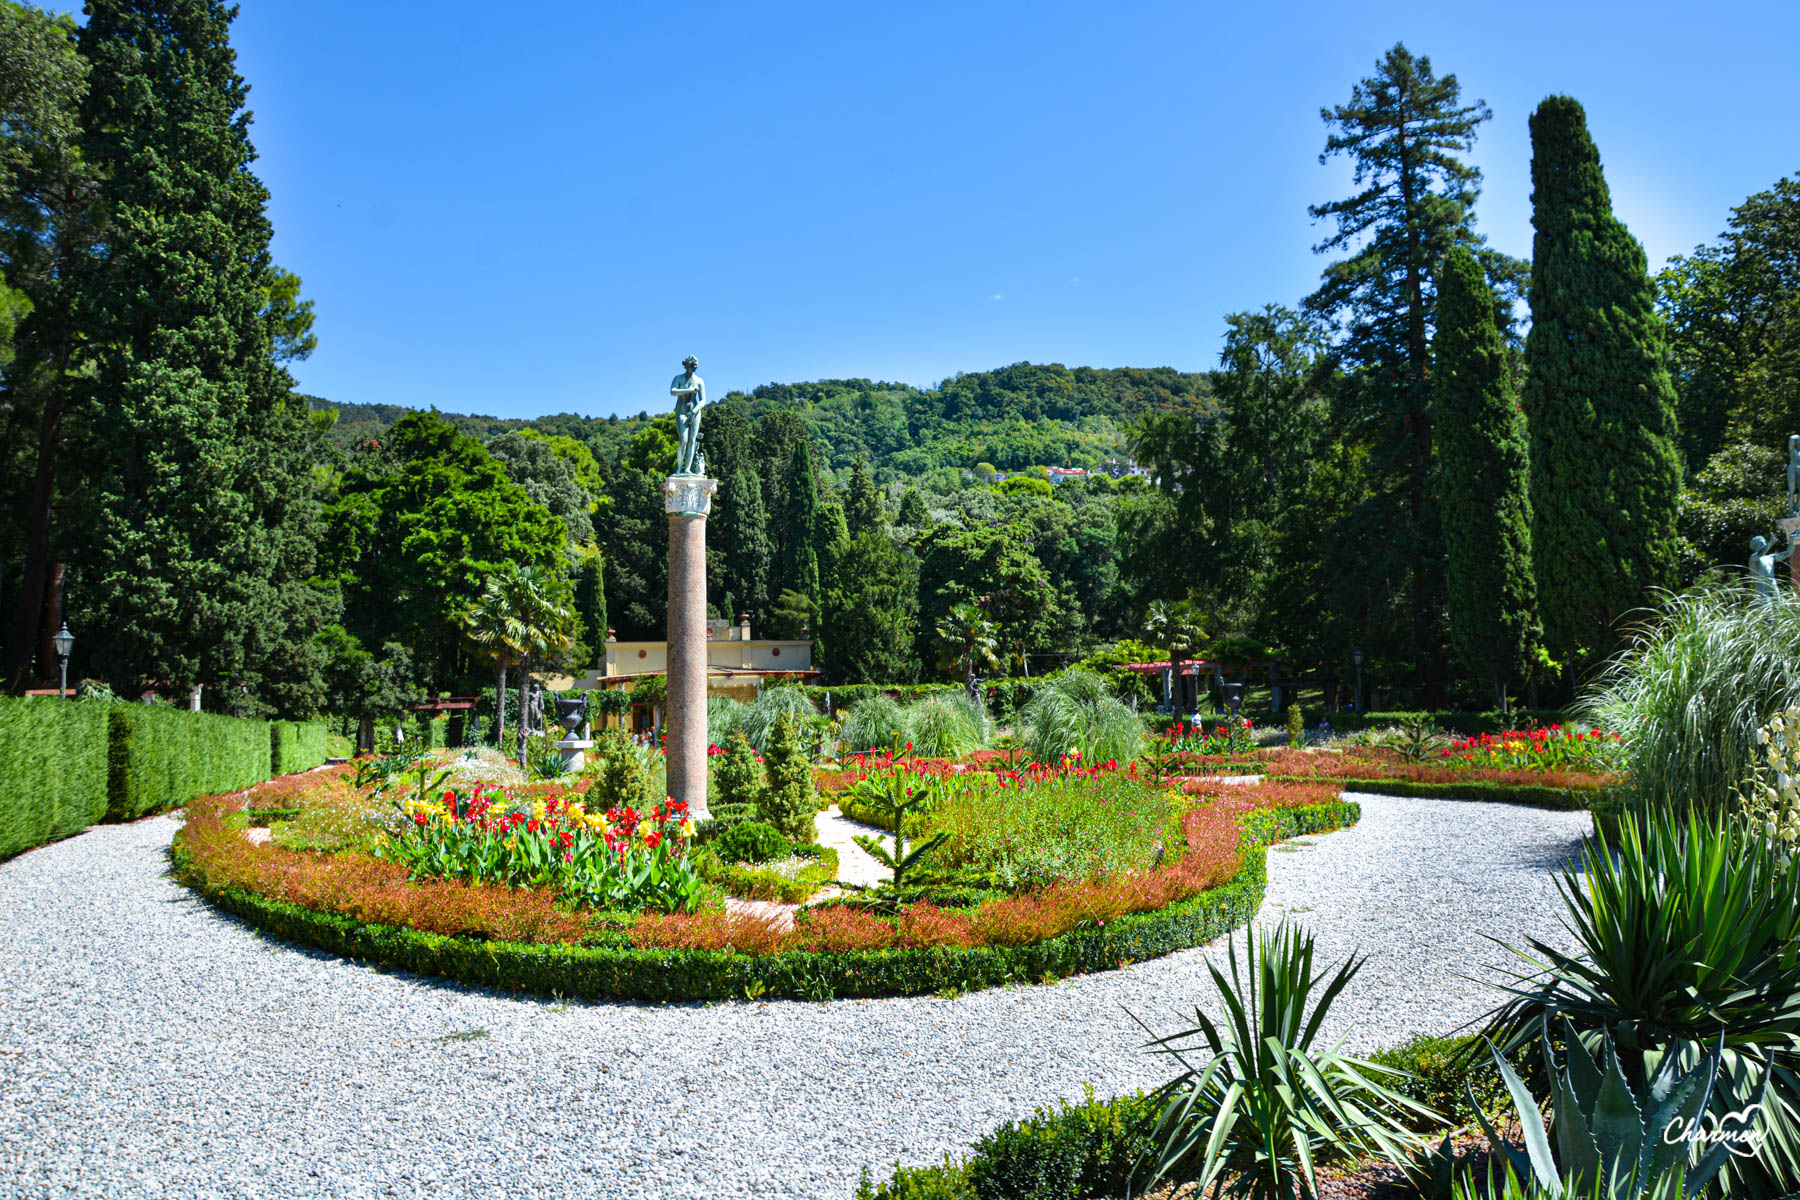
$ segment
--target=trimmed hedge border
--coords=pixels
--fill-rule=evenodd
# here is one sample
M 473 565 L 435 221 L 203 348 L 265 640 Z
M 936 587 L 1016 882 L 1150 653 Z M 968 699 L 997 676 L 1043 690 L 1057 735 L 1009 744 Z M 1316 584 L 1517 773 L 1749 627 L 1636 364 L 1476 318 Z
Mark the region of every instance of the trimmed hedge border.
M 211 889 L 194 880 L 178 838 L 171 852 L 182 879 L 216 906 L 278 937 L 345 957 L 486 988 L 591 999 L 682 1001 L 777 996 L 817 1000 L 972 991 L 1014 982 L 1047 980 L 1120 967 L 1208 943 L 1249 920 L 1260 906 L 1266 886 L 1268 841 L 1355 823 L 1361 808 L 1352 801 L 1272 811 L 1250 837 L 1239 873 L 1220 886 L 1155 912 L 1130 914 L 1100 926 L 1077 929 L 1028 946 L 938 947 L 832 953 L 793 950 L 759 957 L 723 951 L 544 945 L 474 940 L 361 922 L 237 889 Z
M 308 722 L 264 722 L 158 705 L 0 697 L 0 860 L 78 832 L 102 820 L 127 821 L 184 804 L 194 796 L 238 791 L 278 775 L 309 770 L 325 762 L 325 725 Z
M 1442 783 L 1374 778 L 1351 778 L 1296 776 L 1270 776 L 1270 782 L 1331 782 L 1341 784 L 1345 791 L 1413 798 L 1443 799 L 1508 803 L 1565 811 L 1585 810 L 1606 804 L 1617 793 L 1615 788 L 1576 789 L 1534 785 L 1510 785 L 1479 780 L 1462 783 Z
M 47 842 L 75 834 L 106 817 L 108 803 L 107 739 L 109 706 L 103 702 L 0 697 L 0 861 Z

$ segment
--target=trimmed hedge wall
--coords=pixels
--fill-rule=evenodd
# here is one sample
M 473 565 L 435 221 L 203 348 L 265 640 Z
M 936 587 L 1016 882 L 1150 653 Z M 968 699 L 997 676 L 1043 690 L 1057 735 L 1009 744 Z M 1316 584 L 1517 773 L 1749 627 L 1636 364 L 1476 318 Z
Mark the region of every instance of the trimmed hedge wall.
M 271 778 L 273 739 L 268 722 L 176 709 L 164 705 L 114 705 L 109 715 L 111 734 L 108 750 L 108 819 L 130 820 L 161 809 L 176 806 L 197 795 L 235 791 Z
M 1333 776 L 1328 782 L 1341 784 L 1345 791 L 1416 798 L 1501 802 L 1568 811 L 1582 810 L 1600 806 L 1614 789 L 1578 789 L 1531 785 L 1513 785 L 1479 780 L 1457 783 L 1443 783 L 1375 778 L 1361 779 L 1340 779 Z M 1280 782 L 1319 782 L 1323 780 L 1305 776 L 1272 776 L 1272 780 Z
M 1307 714 L 1308 729 L 1317 729 L 1321 718 L 1329 723 L 1335 733 L 1352 733 L 1374 728 L 1397 726 L 1409 721 L 1427 720 L 1441 730 L 1466 736 L 1497 733 L 1510 729 L 1523 729 L 1567 722 L 1571 715 L 1563 709 L 1534 709 L 1515 708 L 1510 713 L 1461 711 L 1404 711 L 1356 713 L 1336 712 L 1321 714 L 1315 710 Z M 1284 718 L 1268 717 L 1266 721 L 1258 717 L 1256 724 L 1281 724 Z
M 99 701 L 60 701 L 47 698 L 0 698 L 0 861 L 38 845 L 80 832 L 106 815 L 108 798 L 107 745 L 109 704 Z
M 216 905 L 277 936 L 343 956 L 477 986 L 547 995 L 658 1001 L 742 998 L 747 995 L 784 996 L 810 1000 L 965 991 L 1111 969 L 1205 944 L 1249 920 L 1261 904 L 1267 877 L 1267 843 L 1253 840 L 1238 874 L 1221 886 L 1155 912 L 1132 914 L 1025 946 L 939 947 L 836 953 L 790 951 L 758 957 L 727 952 L 509 943 L 436 935 L 319 912 L 238 889 L 204 887 L 189 868 L 189 859 L 178 838 L 173 852 L 180 875 Z M 1304 809 L 1273 810 L 1260 832 L 1284 837 L 1315 831 L 1320 815 Z M 1326 807 L 1353 821 L 1361 812 L 1355 803 L 1340 802 Z
M 184 803 L 193 796 L 239 790 L 279 775 L 312 769 L 326 761 L 326 727 L 319 723 L 248 720 L 164 706 L 0 697 L 0 859 L 75 833 L 100 820 L 128 820 Z
M 278 776 L 310 770 L 323 764 L 327 759 L 326 742 L 327 729 L 324 723 L 273 721 L 269 723 L 271 736 L 271 769 L 273 775 Z

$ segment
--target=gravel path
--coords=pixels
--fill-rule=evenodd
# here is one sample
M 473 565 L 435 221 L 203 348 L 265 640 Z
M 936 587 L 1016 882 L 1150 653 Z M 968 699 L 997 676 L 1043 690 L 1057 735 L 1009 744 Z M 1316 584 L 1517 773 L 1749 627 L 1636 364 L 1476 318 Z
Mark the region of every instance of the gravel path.
M 164 878 L 172 818 L 103 827 L 0 865 L 0 1194 L 15 1196 L 848 1197 L 861 1169 L 937 1160 L 1005 1120 L 1092 1083 L 1102 1096 L 1159 1081 L 1123 1008 L 1161 1028 L 1208 993 L 1203 949 L 1051 986 L 1023 986 L 952 998 L 654 1006 L 526 1001 L 385 973 L 267 940 Z M 1272 852 L 1267 921 L 1290 913 L 1318 927 L 1327 956 L 1359 947 L 1375 956 L 1339 1006 L 1362 1046 L 1451 1029 L 1487 1008 L 1492 994 L 1460 978 L 1502 957 L 1479 933 L 1510 939 L 1558 932 L 1550 867 L 1574 849 L 1588 816 L 1490 804 L 1366 797 L 1360 826 Z

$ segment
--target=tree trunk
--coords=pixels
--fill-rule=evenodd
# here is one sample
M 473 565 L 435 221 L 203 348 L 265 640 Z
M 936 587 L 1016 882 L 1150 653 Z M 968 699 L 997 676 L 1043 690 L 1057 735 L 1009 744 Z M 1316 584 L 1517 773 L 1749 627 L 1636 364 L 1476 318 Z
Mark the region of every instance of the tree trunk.
M 49 542 L 54 494 L 55 443 L 59 433 L 62 411 L 59 396 L 47 397 L 39 431 L 37 463 L 28 516 L 25 564 L 14 615 L 6 672 L 8 687 L 15 691 L 28 685 L 36 644 L 43 629 L 42 624 L 50 572 Z
M 522 768 L 525 764 L 527 744 L 531 728 L 531 722 L 529 709 L 530 659 L 528 655 L 522 658 L 520 666 L 521 677 L 519 702 L 518 759 Z
M 504 754 L 504 707 L 506 692 L 506 667 L 503 661 L 497 664 L 496 705 L 495 746 Z

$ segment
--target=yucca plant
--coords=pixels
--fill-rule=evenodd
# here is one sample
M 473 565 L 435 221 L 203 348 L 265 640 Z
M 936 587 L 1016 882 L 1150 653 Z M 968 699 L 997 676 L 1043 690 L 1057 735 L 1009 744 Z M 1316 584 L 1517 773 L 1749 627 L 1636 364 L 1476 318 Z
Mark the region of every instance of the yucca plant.
M 1195 1182 L 1197 1193 L 1219 1185 L 1230 1195 L 1258 1200 L 1292 1200 L 1317 1196 L 1316 1165 L 1321 1155 L 1379 1153 L 1403 1168 L 1417 1139 L 1405 1126 L 1408 1115 L 1433 1115 L 1381 1081 L 1398 1073 L 1342 1051 L 1343 1038 L 1324 1046 L 1319 1035 L 1327 1012 L 1366 960 L 1351 956 L 1328 980 L 1314 971 L 1314 937 L 1286 923 L 1259 942 L 1254 925 L 1246 928 L 1247 972 L 1241 970 L 1235 943 L 1228 948 L 1229 979 L 1214 962 L 1207 963 L 1223 1009 L 1222 1024 L 1196 1008 L 1194 1027 L 1150 1041 L 1146 1048 L 1172 1057 L 1183 1069 L 1154 1095 L 1161 1104 L 1146 1181 Z M 1203 1066 L 1192 1060 L 1205 1053 Z
M 1056 765 L 1065 755 L 1078 754 L 1088 763 L 1112 760 L 1127 763 L 1140 753 L 1145 726 L 1140 717 L 1112 694 L 1100 676 L 1086 670 L 1072 670 L 1048 680 L 1019 712 L 1016 723 L 1026 730 L 1025 745 L 1035 761 Z
M 1490 1045 L 1490 1053 L 1517 1110 L 1526 1150 L 1520 1151 L 1496 1133 L 1485 1112 L 1476 1106 L 1478 1119 L 1489 1140 L 1521 1177 L 1529 1177 L 1539 1190 L 1554 1192 L 1568 1180 L 1579 1187 L 1593 1185 L 1607 1200 L 1637 1200 L 1659 1187 L 1678 1186 L 1685 1195 L 1703 1192 L 1732 1155 L 1734 1140 L 1755 1124 L 1770 1080 L 1765 1072 L 1753 1094 L 1725 1097 L 1729 1110 L 1713 1128 L 1721 1136 L 1696 1155 L 1689 1134 L 1712 1132 L 1701 1120 L 1711 1107 L 1723 1049 L 1722 1035 L 1693 1062 L 1675 1053 L 1661 1055 L 1650 1078 L 1635 1086 L 1627 1080 L 1611 1036 L 1600 1036 L 1601 1054 L 1591 1052 L 1566 1020 L 1560 1021 L 1564 1047 L 1563 1063 L 1558 1064 L 1550 1036 L 1549 1018 L 1539 1019 L 1539 1038 L 1553 1116 L 1548 1128 L 1531 1094 L 1503 1054 Z
M 1513 950 L 1527 964 L 1502 987 L 1511 997 L 1490 1015 L 1486 1032 L 1507 1050 L 1531 1042 L 1544 1020 L 1565 1021 L 1590 1050 L 1609 1037 L 1627 1081 L 1642 1088 L 1667 1055 L 1693 1063 L 1722 1032 L 1722 1070 L 1731 1083 L 1713 1096 L 1715 1119 L 1742 1105 L 1744 1096 L 1767 1083 L 1766 1138 L 1757 1159 L 1732 1158 L 1715 1182 L 1727 1195 L 1782 1196 L 1800 1187 L 1800 1081 L 1788 1065 L 1800 1048 L 1800 859 L 1784 859 L 1778 849 L 1728 816 L 1693 811 L 1653 814 L 1645 821 L 1626 813 L 1617 849 L 1599 834 L 1585 846 L 1579 865 L 1566 863 L 1557 881 L 1573 952 L 1532 938 L 1528 950 Z
M 1750 587 L 1732 584 L 1710 586 L 1667 597 L 1626 650 L 1607 666 L 1584 709 L 1598 727 L 1618 731 L 1633 791 L 1640 803 L 1671 808 L 1729 809 L 1735 805 L 1744 774 L 1757 755 L 1756 732 L 1771 715 L 1800 699 L 1800 603 L 1786 591 L 1772 601 L 1758 598 Z
M 1558 1180 L 1554 1186 L 1547 1186 L 1528 1173 L 1523 1175 L 1507 1162 L 1490 1159 L 1484 1180 L 1470 1171 L 1459 1172 L 1455 1177 L 1452 1190 L 1452 1200 L 1607 1200 L 1599 1181 Z M 1654 1180 L 1642 1194 L 1642 1200 L 1685 1200 L 1687 1195 L 1680 1172 Z

